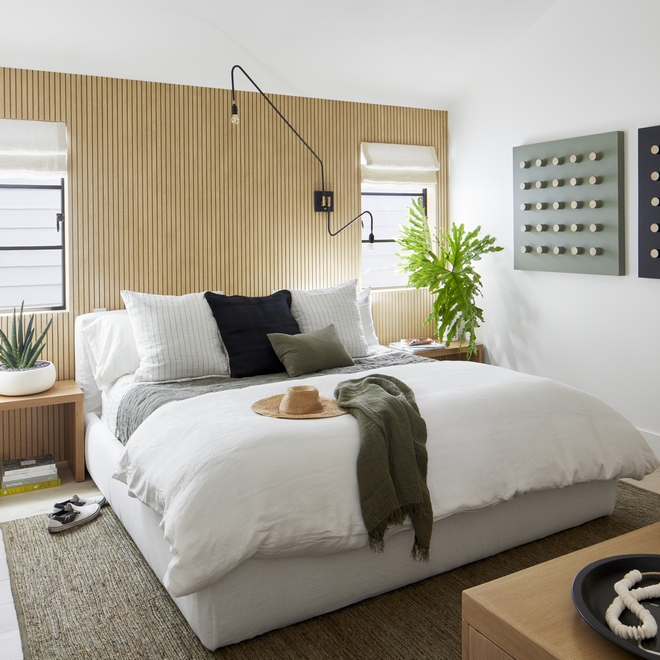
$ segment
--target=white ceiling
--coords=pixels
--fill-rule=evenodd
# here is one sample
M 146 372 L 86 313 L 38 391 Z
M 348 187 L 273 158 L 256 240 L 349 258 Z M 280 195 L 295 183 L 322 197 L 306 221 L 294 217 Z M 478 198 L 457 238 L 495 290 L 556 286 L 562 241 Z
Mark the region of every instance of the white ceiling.
M 481 79 L 556 0 L 317 0 L 114 0 L 0 0 L 0 66 L 2 66 L 224 88 L 230 88 L 230 66 L 240 63 L 265 92 L 445 110 Z M 252 89 L 246 81 L 237 77 L 237 88 Z

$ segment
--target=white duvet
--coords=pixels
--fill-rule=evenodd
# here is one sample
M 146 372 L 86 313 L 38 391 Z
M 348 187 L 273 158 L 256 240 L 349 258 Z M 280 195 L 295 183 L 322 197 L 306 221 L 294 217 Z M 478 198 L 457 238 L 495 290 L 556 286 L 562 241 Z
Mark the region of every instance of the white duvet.
M 165 405 L 147 418 L 130 439 L 112 476 L 128 485 L 129 493 L 162 514 L 162 529 L 173 553 L 163 583 L 175 597 L 190 594 L 209 585 L 250 557 L 341 552 L 368 544 L 360 509 L 355 465 L 360 445 L 357 421 L 350 415 L 317 420 L 289 420 L 258 416 L 250 410 L 252 402 L 285 391 L 286 382 L 215 393 Z M 531 491 L 562 487 L 581 482 L 627 477 L 640 479 L 660 464 L 646 442 L 628 421 L 595 397 L 547 379 L 530 376 L 488 365 L 447 361 L 390 367 L 376 370 L 399 378 L 412 388 L 428 428 L 428 483 L 435 520 L 464 511 L 486 507 Z M 336 383 L 365 374 L 319 376 L 300 381 L 317 386 L 322 396 L 332 397 Z

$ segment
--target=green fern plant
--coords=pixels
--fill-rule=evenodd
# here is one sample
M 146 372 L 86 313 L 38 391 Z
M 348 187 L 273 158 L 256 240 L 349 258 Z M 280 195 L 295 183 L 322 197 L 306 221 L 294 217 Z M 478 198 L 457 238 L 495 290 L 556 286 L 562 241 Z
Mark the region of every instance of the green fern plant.
M 452 224 L 451 231 L 442 231 L 437 242 L 438 248 L 437 255 L 434 249 L 434 243 L 421 198 L 409 208 L 408 223 L 400 228 L 401 234 L 395 239 L 404 250 L 396 255 L 400 258 L 399 269 L 408 276 L 409 285 L 418 288 L 427 287 L 435 299 L 431 313 L 424 324 L 433 321 L 440 341 L 448 343 L 458 337 L 462 340 L 465 335 L 468 339 L 467 354 L 468 360 L 476 350 L 475 330 L 483 320 L 483 311 L 476 303 L 476 298 L 481 292 L 481 278 L 473 266 L 473 262 L 479 261 L 485 253 L 502 251 L 502 247 L 494 245 L 496 239 L 489 234 L 479 239 L 480 225 L 468 233 L 463 225 Z
M 11 341 L 0 328 L 0 364 L 9 369 L 17 369 L 26 370 L 32 368 L 45 346 L 44 339 L 52 323 L 52 318 L 35 341 L 33 341 L 35 332 L 33 327 L 34 315 L 29 318 L 28 323 L 24 324 L 23 314 L 24 302 L 22 302 L 19 314 L 14 310 L 10 335 Z

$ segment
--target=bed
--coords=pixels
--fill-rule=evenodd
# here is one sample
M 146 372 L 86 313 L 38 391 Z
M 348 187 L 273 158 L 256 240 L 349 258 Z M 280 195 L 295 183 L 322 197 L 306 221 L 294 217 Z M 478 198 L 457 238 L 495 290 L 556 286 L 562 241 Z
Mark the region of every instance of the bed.
M 414 535 L 409 523 L 387 532 L 384 553 L 373 553 L 367 545 L 366 530 L 360 527 L 356 479 L 351 466 L 360 445 L 357 424 L 349 414 L 332 420 L 286 420 L 259 417 L 249 410 L 249 403 L 283 391 L 286 383 L 276 379 L 237 389 L 214 391 L 160 406 L 129 432 L 117 429 L 118 399 L 125 402 L 131 367 L 107 389 L 99 388 L 95 375 L 99 372 L 84 331 L 102 318 L 118 317 L 127 312 L 85 314 L 76 319 L 76 379 L 85 394 L 85 458 L 88 471 L 203 644 L 210 650 L 349 605 L 612 512 L 619 477 L 641 478 L 658 466 L 658 460 L 634 427 L 596 398 L 550 381 L 482 364 L 412 360 L 397 365 L 375 360 L 389 351 L 375 347 L 348 373 L 329 372 L 296 378 L 296 384 L 313 384 L 327 397 L 341 380 L 375 372 L 393 375 L 412 386 L 429 430 L 429 486 L 435 512 L 430 562 L 416 562 L 409 557 Z M 283 520 L 288 490 L 308 488 L 312 480 L 315 485 L 298 518 Z M 250 486 L 255 455 L 270 502 Z M 177 511 L 172 502 L 195 498 L 191 485 L 203 484 L 204 497 Z M 269 464 L 287 473 L 268 475 Z M 320 448 L 321 454 L 306 453 L 312 444 Z M 264 516 L 271 506 L 276 524 Z M 108 336 L 100 335 L 100 345 L 109 345 Z M 124 348 L 121 360 L 131 362 Z

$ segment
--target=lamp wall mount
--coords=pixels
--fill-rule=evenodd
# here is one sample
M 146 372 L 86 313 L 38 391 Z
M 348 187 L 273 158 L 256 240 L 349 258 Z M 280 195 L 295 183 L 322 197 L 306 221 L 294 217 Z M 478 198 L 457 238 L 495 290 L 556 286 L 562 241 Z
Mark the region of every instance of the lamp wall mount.
M 314 191 L 314 208 L 315 212 L 334 212 L 334 193 L 331 191 Z

